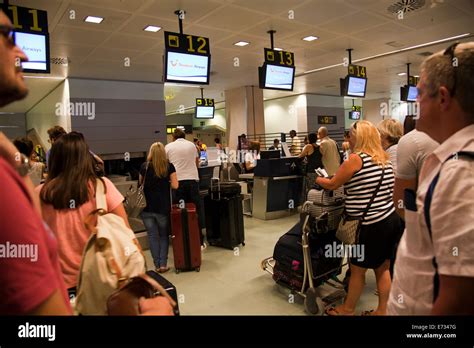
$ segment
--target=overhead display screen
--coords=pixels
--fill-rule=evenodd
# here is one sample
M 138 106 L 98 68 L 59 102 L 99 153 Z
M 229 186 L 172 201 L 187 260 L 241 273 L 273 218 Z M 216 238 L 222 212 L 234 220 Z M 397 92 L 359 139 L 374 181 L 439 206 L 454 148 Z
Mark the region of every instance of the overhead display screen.
M 360 120 L 361 114 L 361 112 L 359 111 L 350 111 L 349 114 L 349 119 L 354 120 Z
M 34 34 L 30 33 L 16 32 L 14 35 L 15 44 L 25 53 L 28 58 L 28 62 L 22 62 L 23 71 L 27 72 L 48 73 L 50 72 L 49 52 L 49 39 L 47 34 Z
M 171 82 L 197 84 L 209 84 L 210 68 L 210 60 L 211 60 L 209 39 L 204 37 L 170 32 L 165 32 L 165 56 L 164 67 L 165 69 L 164 82 Z
M 292 67 L 288 67 L 277 65 L 266 64 L 264 67 L 265 71 L 264 79 L 264 88 L 284 90 L 293 90 L 294 72 L 295 69 Z
M 415 102 L 418 95 L 418 89 L 414 86 L 409 86 L 408 91 L 407 101 L 410 102 Z
M 210 119 L 214 118 L 214 107 L 212 106 L 197 106 L 196 108 L 196 112 L 195 117 L 198 119 Z
M 348 76 L 346 96 L 359 97 L 365 97 L 367 79 L 363 78 L 353 77 L 355 76 Z
M 209 78 L 209 63 L 210 57 L 201 55 L 187 54 L 169 51 L 166 56 L 166 81 L 181 82 L 186 82 L 208 84 Z

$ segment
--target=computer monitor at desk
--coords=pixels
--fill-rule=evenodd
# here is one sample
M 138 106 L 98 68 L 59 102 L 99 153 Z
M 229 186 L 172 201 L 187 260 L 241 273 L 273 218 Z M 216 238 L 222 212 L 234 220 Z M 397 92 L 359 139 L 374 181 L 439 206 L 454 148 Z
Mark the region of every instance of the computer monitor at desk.
M 260 152 L 260 159 L 265 159 L 280 158 L 281 156 L 281 151 L 279 150 L 265 150 Z

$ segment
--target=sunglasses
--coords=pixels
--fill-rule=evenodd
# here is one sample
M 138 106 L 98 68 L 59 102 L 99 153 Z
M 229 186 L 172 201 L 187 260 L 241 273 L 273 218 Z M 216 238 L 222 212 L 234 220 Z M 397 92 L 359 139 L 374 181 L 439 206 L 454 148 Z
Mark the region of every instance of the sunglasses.
M 453 86 L 450 92 L 452 98 L 455 94 L 457 83 L 457 68 L 456 70 L 457 65 L 454 65 L 453 62 L 454 58 L 456 58 L 455 53 L 454 53 L 456 48 L 459 43 L 458 41 L 450 46 L 445 50 L 444 55 L 447 55 L 450 59 L 451 64 L 453 67 L 453 79 L 454 81 Z
M 15 32 L 13 27 L 4 25 L 0 25 L 0 35 L 4 36 L 7 41 L 14 45 L 14 32 Z

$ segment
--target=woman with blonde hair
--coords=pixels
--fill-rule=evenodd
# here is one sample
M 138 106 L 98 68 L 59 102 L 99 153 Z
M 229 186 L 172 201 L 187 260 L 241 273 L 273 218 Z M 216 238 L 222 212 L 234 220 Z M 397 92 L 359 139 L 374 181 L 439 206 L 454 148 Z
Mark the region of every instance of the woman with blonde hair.
M 345 214 L 350 218 L 360 218 L 365 215 L 361 222 L 361 226 L 358 240 L 360 255 L 351 255 L 350 262 L 351 273 L 347 297 L 342 305 L 325 311 L 329 315 L 353 315 L 359 298 L 365 285 L 365 273 L 369 268 L 374 270 L 379 294 L 379 301 L 377 309 L 363 314 L 381 315 L 385 314 L 391 283 L 389 269 L 391 257 L 400 233 L 399 220 L 394 208 L 392 197 L 394 181 L 394 174 L 387 153 L 383 150 L 379 133 L 374 125 L 367 121 L 358 121 L 353 124 L 350 131 L 349 141 L 351 150 L 348 160 L 344 161 L 334 176 L 330 179 L 318 177 L 315 182 L 326 189 L 334 190 L 345 184 L 346 194 Z
M 397 168 L 397 154 L 398 140 L 402 137 L 403 133 L 403 128 L 402 124 L 398 121 L 394 119 L 387 119 L 380 122 L 377 126 L 381 139 L 381 144 L 383 148 L 387 153 L 392 164 L 393 168 L 394 174 L 396 174 Z
M 161 142 L 151 144 L 147 158 L 147 162 L 143 163 L 140 170 L 139 185 L 144 185 L 144 192 L 147 204 L 141 215 L 144 224 L 147 229 L 150 247 L 154 262 L 157 272 L 164 273 L 170 269 L 167 265 L 169 242 L 168 236 L 169 226 L 169 218 L 171 207 L 170 188 L 178 189 L 178 182 L 175 167 L 168 161 L 164 146 Z

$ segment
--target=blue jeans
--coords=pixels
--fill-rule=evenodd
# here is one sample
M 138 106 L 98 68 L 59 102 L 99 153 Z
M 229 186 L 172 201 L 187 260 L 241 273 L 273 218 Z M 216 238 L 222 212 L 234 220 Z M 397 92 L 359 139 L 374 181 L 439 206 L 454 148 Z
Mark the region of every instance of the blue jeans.
M 168 234 L 169 228 L 169 221 L 168 216 L 160 214 L 148 212 L 142 212 L 141 217 L 146 228 L 147 228 L 150 247 L 154 262 L 156 268 L 162 267 L 166 267 L 167 265 L 169 242 Z

